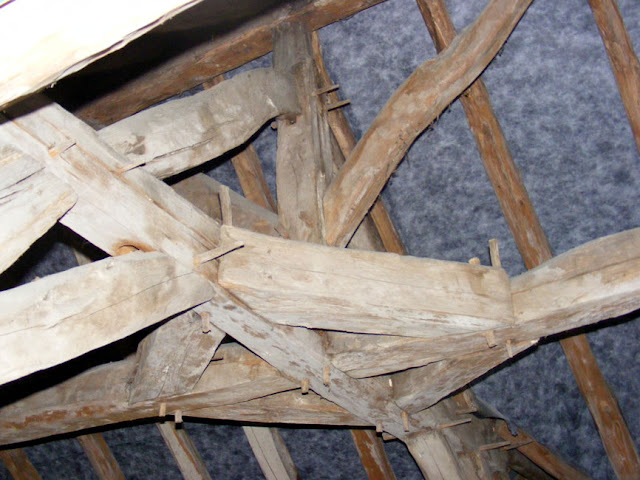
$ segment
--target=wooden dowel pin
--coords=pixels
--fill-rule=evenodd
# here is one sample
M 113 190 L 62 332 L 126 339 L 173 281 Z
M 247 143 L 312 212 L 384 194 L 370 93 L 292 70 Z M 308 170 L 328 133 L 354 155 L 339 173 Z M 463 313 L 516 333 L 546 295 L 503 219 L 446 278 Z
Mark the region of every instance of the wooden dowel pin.
M 333 84 L 316 91 L 315 94 L 317 96 L 337 90 L 340 86 L 337 84 Z
M 488 346 L 491 348 L 495 347 L 497 344 L 495 337 L 494 331 L 490 329 L 490 331 L 485 332 L 484 336 L 485 336 Z
M 310 386 L 310 382 L 308 378 L 304 378 L 301 382 L 301 393 L 304 395 L 309 393 Z
M 325 366 L 323 369 L 323 384 L 328 387 L 330 384 L 330 368 L 329 366 Z
M 458 421 L 442 424 L 437 427 L 441 430 L 445 429 L 464 424 L 469 423 L 472 421 L 472 417 L 468 417 Z
M 382 421 L 378 421 L 376 424 L 376 431 L 378 434 L 382 434 L 383 432 L 383 426 Z
M 494 238 L 489 240 L 489 248 L 491 263 L 493 267 L 497 268 L 501 268 L 501 263 L 499 251 L 499 244 L 497 239 Z
M 174 423 L 176 424 L 180 424 L 183 422 L 182 411 L 183 410 L 176 410 L 174 414 Z
M 331 104 L 325 106 L 325 111 L 330 111 L 347 105 L 351 103 L 352 102 L 348 99 L 343 101 L 342 101 Z
M 166 404 L 167 403 L 164 402 L 160 403 L 159 411 L 159 415 L 157 415 L 161 418 L 164 418 L 166 415 Z
M 232 212 L 230 196 L 229 188 L 225 185 L 221 185 L 219 192 L 219 198 L 221 210 L 222 221 L 223 225 L 231 226 L 233 222 L 232 221 Z
M 469 264 L 474 265 L 480 265 L 481 263 L 480 259 L 477 257 L 472 257 L 468 262 Z
M 409 416 L 407 412 L 405 411 L 402 412 L 402 417 L 403 427 L 405 432 L 409 432 L 410 431 L 409 420 Z

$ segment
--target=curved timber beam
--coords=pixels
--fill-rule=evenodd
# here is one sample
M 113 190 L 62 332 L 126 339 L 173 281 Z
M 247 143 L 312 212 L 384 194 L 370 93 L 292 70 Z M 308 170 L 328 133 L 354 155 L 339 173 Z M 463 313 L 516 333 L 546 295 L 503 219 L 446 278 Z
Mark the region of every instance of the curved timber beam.
M 299 112 L 293 79 L 272 69 L 255 69 L 238 75 L 200 93 L 156 106 L 129 117 L 99 131 L 99 136 L 117 151 L 132 161 L 130 167 L 143 165 L 145 170 L 160 178 L 171 176 L 215 158 L 241 145 L 269 120 L 282 114 L 294 114 Z
M 345 246 L 410 146 L 420 133 L 459 95 L 481 74 L 505 42 L 532 0 L 492 0 L 475 22 L 455 39 L 448 48 L 437 57 L 424 63 L 400 86 L 380 112 L 324 195 L 324 210 L 326 225 L 326 240 L 329 245 Z

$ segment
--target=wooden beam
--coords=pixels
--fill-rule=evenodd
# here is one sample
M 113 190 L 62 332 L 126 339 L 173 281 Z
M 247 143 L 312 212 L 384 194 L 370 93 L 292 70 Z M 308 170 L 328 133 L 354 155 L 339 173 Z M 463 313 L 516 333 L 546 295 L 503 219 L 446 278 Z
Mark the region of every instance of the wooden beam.
M 396 478 L 386 454 L 381 436 L 378 435 L 375 430 L 367 429 L 351 429 L 351 434 L 353 439 L 361 461 L 369 480 L 395 480 Z
M 182 475 L 185 480 L 210 480 L 211 478 L 203 461 L 187 432 L 182 425 L 178 427 L 174 422 L 167 421 L 157 424 L 158 429 L 165 443 L 170 450 L 175 460 Z
M 324 199 L 324 209 L 327 226 L 327 244 L 343 246 L 349 241 L 353 233 L 416 137 L 458 96 L 477 78 L 502 46 L 532 0 L 492 0 L 475 22 L 452 42 L 450 46 L 435 59 L 425 62 L 400 86 L 380 112 L 367 132 L 358 144 L 326 192 Z
M 221 221 L 222 217 L 219 199 L 221 184 L 212 178 L 202 174 L 197 174 L 173 185 L 174 190 L 213 219 Z M 246 198 L 230 190 L 229 192 L 231 201 L 233 224 L 238 227 L 272 236 L 280 236 L 277 230 L 278 226 L 278 216 L 270 211 L 257 205 Z
M 403 410 L 409 413 L 414 413 L 429 407 L 453 392 L 467 385 L 487 372 L 537 343 L 533 341 L 491 348 L 454 359 L 435 362 L 425 366 L 400 372 L 393 376 L 393 384 L 395 401 Z
M 640 63 L 633 47 L 617 4 L 616 0 L 588 0 L 610 61 L 610 62 L 627 115 L 638 150 L 640 151 Z
M 63 1 L 54 8 L 45 0 L 41 0 L 36 3 L 15 2 L 4 7 L 0 15 L 0 29 L 4 36 L 0 53 L 0 63 L 5 66 L 0 77 L 0 106 L 4 107 L 9 102 L 49 85 L 70 74 L 81 69 L 90 63 L 118 49 L 184 10 L 196 4 L 200 0 L 168 0 L 139 2 L 133 5 L 124 0 L 116 0 L 107 11 L 100 9 L 101 15 L 95 14 L 100 5 L 97 1 L 88 1 L 79 6 L 72 0 Z M 43 12 L 42 16 L 36 19 L 32 18 L 34 11 Z M 69 16 L 68 11 L 73 11 L 75 15 Z M 28 24 L 32 28 L 23 28 Z
M 406 254 L 402 241 L 388 214 L 382 198 L 378 197 L 368 215 L 371 219 L 386 251 L 402 255 Z M 334 137 L 342 154 L 342 161 L 350 156 L 357 143 L 354 134 L 342 109 L 333 109 L 327 112 L 326 117 Z M 325 65 L 318 33 L 313 31 L 312 38 L 312 47 L 316 70 L 321 85 L 327 86 L 333 84 Z M 337 104 L 340 100 L 336 91 L 329 91 L 321 96 L 325 105 Z
M 247 71 L 195 95 L 171 101 L 148 109 L 100 130 L 98 135 L 118 152 L 127 157 L 130 163 L 125 168 L 139 166 L 159 178 L 172 176 L 211 160 L 241 145 L 269 120 L 282 114 L 293 115 L 300 111 L 295 94 L 295 86 L 290 77 L 268 68 Z
M 250 143 L 240 149 L 238 153 L 233 156 L 231 160 L 245 197 L 252 202 L 261 207 L 276 213 L 276 204 L 269 188 L 261 166 L 260 161 L 253 145 Z M 221 74 L 206 82 L 202 85 L 206 89 L 211 88 L 221 83 L 225 80 L 225 76 Z
M 43 165 L 9 145 L 5 145 L 0 148 L 0 216 L 4 225 L 0 231 L 0 272 L 4 271 L 12 264 L 63 215 L 75 204 L 77 198 L 72 189 L 46 170 Z
M 0 383 L 6 383 L 39 370 L 53 366 L 92 350 L 130 335 L 165 318 L 206 301 L 212 297 L 212 289 L 206 281 L 164 254 L 136 252 L 116 259 L 107 259 L 46 277 L 37 281 L 0 293 L 0 346 L 4 360 L 0 374 Z
M 406 443 L 409 450 L 424 476 L 430 480 L 451 480 L 469 478 L 464 476 L 455 454 L 448 445 L 441 432 L 435 430 L 431 431 L 420 432 L 406 437 Z
M 589 480 L 590 477 L 567 463 L 546 447 L 538 443 L 529 434 L 519 429 L 517 436 L 512 435 L 505 422 L 500 422 L 498 429 L 498 434 L 503 438 L 511 442 L 515 445 L 523 445 L 518 447 L 518 451 L 524 455 L 555 478 L 571 480 Z
M 284 378 L 270 365 L 238 345 L 230 344 L 221 347 L 192 392 L 143 402 L 132 405 L 128 402 L 129 395 L 126 386 L 135 369 L 135 358 L 114 362 L 96 367 L 47 389 L 40 391 L 0 409 L 0 446 L 132 420 L 157 417 L 162 403 L 167 414 L 173 414 L 177 409 L 197 417 L 199 409 L 212 408 L 221 405 L 236 405 L 253 399 L 296 388 L 296 384 Z M 248 410 L 256 422 L 258 418 L 269 419 L 260 406 L 253 407 L 244 405 L 240 414 L 231 407 L 224 409 L 228 419 L 242 419 Z M 335 406 L 328 417 L 340 420 L 352 416 Z M 281 404 L 283 417 L 295 407 L 294 403 Z
M 384 0 L 299 0 L 294 3 L 285 5 L 214 39 L 209 43 L 195 47 L 169 60 L 138 78 L 133 80 L 120 89 L 97 99 L 81 108 L 77 113 L 82 119 L 106 125 L 131 115 L 151 105 L 196 86 L 210 78 L 238 67 L 271 51 L 273 29 L 283 22 L 300 22 L 305 24 L 309 30 L 316 30 L 379 3 Z
M 244 432 L 255 456 L 266 479 L 267 480 L 299 480 L 301 478 L 286 446 L 277 428 L 267 427 L 243 426 Z
M 248 305 L 252 310 L 275 323 L 306 327 L 367 333 L 430 337 L 460 332 L 493 329 L 513 322 L 508 278 L 503 270 L 469 264 L 423 259 L 393 254 L 339 249 L 273 238 L 242 230 L 225 227 L 222 236 L 223 242 L 242 242 L 245 246 L 220 260 L 219 283 Z
M 135 376 L 131 379 L 129 402 L 134 403 L 146 400 L 191 392 L 209 363 L 225 334 L 210 324 L 206 314 L 201 315 L 196 308 L 177 316 L 161 326 L 142 340 L 137 349 Z
M 311 37 L 304 24 L 285 22 L 274 30 L 274 67 L 277 71 L 294 76 L 296 84 L 295 96 L 301 107 L 301 114 L 295 118 L 278 118 L 278 132 L 276 170 L 279 221 L 290 237 L 296 240 L 317 243 L 323 243 L 323 225 L 321 200 L 333 170 L 328 126 L 315 93 L 319 86 L 314 67 L 311 46 Z
M 100 480 L 124 480 L 125 476 L 121 470 L 117 461 L 108 446 L 102 434 L 98 433 L 77 436 L 77 439 L 88 458 L 96 474 Z
M 15 448 L 17 449 L 4 449 L 0 450 L 0 459 L 14 480 L 41 480 L 41 478 L 37 471 L 28 458 L 23 449 Z
M 509 152 L 498 123 L 492 111 L 487 91 L 480 83 L 476 90 L 468 90 L 467 100 L 463 100 L 471 128 L 476 136 L 487 173 L 497 195 L 506 220 L 527 268 L 531 269 L 550 259 L 554 255 L 537 216 L 519 172 Z M 627 472 L 640 471 L 640 460 L 615 398 L 609 388 L 590 350 L 586 336 L 580 335 L 560 342 L 598 429 L 615 471 L 621 476 Z M 418 2 L 426 22 L 432 25 L 430 30 L 434 32 L 434 40 L 438 48 L 443 48 L 454 39 L 455 31 L 442 2 L 434 0 Z M 615 29 L 618 35 L 623 35 L 624 27 L 620 29 L 621 19 Z M 607 16 L 615 21 L 615 14 L 610 10 Z M 635 93 L 638 86 L 636 73 Z M 487 132 L 480 137 L 480 130 Z M 633 106 L 637 109 L 637 100 Z M 624 41 L 623 36 L 617 39 Z

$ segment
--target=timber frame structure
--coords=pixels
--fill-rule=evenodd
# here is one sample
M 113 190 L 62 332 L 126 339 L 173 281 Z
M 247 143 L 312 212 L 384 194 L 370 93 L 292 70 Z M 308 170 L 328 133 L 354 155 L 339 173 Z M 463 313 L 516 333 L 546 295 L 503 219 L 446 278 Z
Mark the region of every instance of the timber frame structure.
M 79 267 L 0 292 L 0 383 L 7 384 L 145 330 L 135 355 L 96 367 L 0 407 L 0 457 L 16 478 L 38 478 L 19 444 L 74 431 L 101 479 L 123 477 L 100 433 L 82 431 L 139 419 L 155 419 L 185 478 L 210 478 L 185 430 L 174 427 L 188 417 L 250 422 L 244 429 L 267 479 L 296 479 L 298 474 L 277 430 L 268 424 L 349 425 L 369 478 L 395 479 L 382 447 L 383 438 L 404 441 L 427 479 L 505 479 L 510 469 L 525 478 L 589 478 L 523 432 L 511 432 L 503 419 L 486 418 L 467 384 L 546 337 L 626 314 L 640 308 L 640 229 L 605 237 L 554 257 L 493 112 L 481 76 L 533 0 L 492 0 L 472 25 L 457 35 L 442 0 L 416 0 L 440 55 L 420 66 L 387 102 L 366 134 L 357 142 L 339 106 L 343 105 L 325 68 L 316 30 L 383 0 L 299 0 L 231 31 L 71 113 L 36 92 L 117 48 L 199 1 L 128 2 L 128 16 L 103 19 L 110 27 L 74 43 L 62 34 L 78 19 L 43 23 L 40 38 L 13 39 L 11 51 L 2 50 L 0 145 L 0 268 L 4 271 L 58 221 L 110 256 L 92 263 L 78 251 Z M 510 279 L 501 267 L 497 243 L 490 242 L 492 266 L 408 257 L 378 195 L 412 142 L 459 96 L 500 204 L 529 272 Z M 619 479 L 639 478 L 640 460 L 615 400 L 595 362 L 584 334 L 560 341 Z M 636 141 L 640 149 L 640 68 L 614 0 L 588 0 L 607 48 Z M 246 196 L 240 196 L 205 175 L 183 173 L 244 144 L 264 124 L 275 119 L 278 134 L 276 207 L 254 150 L 246 147 L 232 160 Z M 36 1 L 15 0 L 0 6 L 0 26 L 24 23 Z M 249 71 L 225 81 L 222 74 L 273 49 L 274 67 Z M 147 108 L 171 96 L 204 83 L 201 93 Z M 170 186 L 161 180 L 179 174 L 185 179 Z M 109 125 L 97 131 L 91 125 Z

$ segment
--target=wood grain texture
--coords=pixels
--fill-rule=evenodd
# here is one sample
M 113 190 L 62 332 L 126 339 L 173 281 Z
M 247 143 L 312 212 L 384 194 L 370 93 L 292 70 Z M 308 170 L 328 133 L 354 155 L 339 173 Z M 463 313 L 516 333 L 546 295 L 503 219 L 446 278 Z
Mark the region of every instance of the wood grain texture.
M 213 291 L 206 281 L 164 254 L 135 252 L 116 259 L 107 259 L 50 276 L 0 293 L 0 349 L 4 352 L 0 382 L 5 383 L 42 369 L 50 367 L 127 336 L 177 313 L 209 300 Z
M 197 417 L 200 409 L 226 405 L 232 406 L 225 409 L 226 419 L 234 420 L 233 415 L 246 415 L 250 411 L 257 422 L 259 417 L 268 423 L 268 415 L 257 406 L 244 406 L 241 414 L 232 405 L 243 404 L 250 400 L 293 389 L 297 386 L 264 361 L 236 344 L 222 346 L 216 354 L 217 360 L 210 363 L 192 392 L 138 403 L 134 405 L 129 404 L 126 384 L 134 371 L 135 359 L 131 358 L 93 368 L 59 384 L 33 394 L 0 409 L 0 445 L 4 445 L 29 440 L 132 420 L 157 417 L 161 403 L 165 404 L 166 411 L 170 414 L 178 410 Z M 352 418 L 348 413 L 336 407 L 331 411 L 330 418 L 339 417 Z M 282 415 L 293 408 L 289 405 L 282 408 Z
M 117 151 L 128 158 L 131 166 L 138 165 L 158 178 L 165 178 L 205 163 L 241 145 L 269 120 L 281 114 L 296 114 L 300 109 L 295 96 L 295 86 L 290 76 L 266 68 L 247 71 L 195 95 L 178 99 L 150 108 L 102 129 L 97 134 Z
M 486 171 L 493 186 L 510 229 L 527 268 L 534 268 L 553 256 L 551 248 L 530 200 L 520 174 L 510 154 L 500 127 L 492 111 L 488 93 L 482 83 L 476 82 L 466 93 L 462 100 L 470 126 L 476 138 Z M 588 405 L 595 419 L 606 422 L 609 415 L 604 415 L 599 405 L 616 405 L 615 409 L 610 411 L 612 424 L 596 423 L 608 453 L 622 447 L 618 454 L 612 453 L 609 458 L 619 466 L 613 468 L 640 470 L 640 461 L 634 448 L 629 449 L 633 444 L 616 401 L 609 389 L 590 351 L 586 337 L 581 335 L 570 340 L 562 340 L 561 344 L 575 375 L 581 375 L 578 384 L 598 385 L 593 391 L 583 390 Z M 438 50 L 444 48 L 453 37 L 455 33 L 444 4 L 436 0 L 419 0 L 418 4 Z M 621 35 L 617 40 L 624 42 L 625 29 L 612 10 L 606 15 L 617 25 L 607 33 Z M 629 99 L 638 92 L 636 67 L 636 86 L 626 89 Z M 634 76 L 633 72 L 627 71 L 626 80 Z M 631 107 L 638 114 L 637 101 Z M 605 20 L 601 15 L 599 23 L 604 27 Z M 633 65 L 633 59 L 628 57 L 629 65 Z M 581 368 L 586 362 L 590 368 Z M 617 425 L 620 430 L 615 430 L 612 425 Z M 621 58 L 617 56 L 614 64 Z M 632 48 L 625 53 L 633 52 Z M 580 357 L 588 354 L 588 358 Z
M 118 463 L 107 444 L 102 434 L 98 433 L 94 433 L 78 436 L 77 439 L 88 458 L 96 474 L 100 480 L 125 480 L 125 477 Z
M 384 0 L 300 0 L 291 5 L 287 5 L 243 25 L 226 34 L 214 38 L 211 42 L 186 51 L 130 82 L 121 89 L 101 97 L 86 105 L 76 113 L 84 120 L 106 125 L 131 115 L 155 103 L 199 85 L 210 78 L 229 71 L 263 55 L 272 50 L 272 30 L 281 23 L 287 21 L 303 22 L 309 30 L 316 30 L 379 3 Z
M 101 8 L 100 2 L 88 1 L 80 5 L 72 0 L 59 1 L 54 8 L 50 2 L 43 0 L 35 2 L 14 2 L 3 7 L 0 16 L 0 46 L 0 64 L 4 65 L 0 79 L 0 106 L 49 85 L 94 61 L 120 48 L 180 12 L 196 4 L 200 0 L 174 0 L 144 1 L 133 4 L 124 0 L 115 0 L 108 9 Z M 35 10 L 41 13 L 36 19 L 32 14 Z M 68 11 L 73 11 L 75 15 L 69 15 Z M 95 15 L 98 9 L 102 15 Z
M 504 271 L 487 267 L 402 256 L 391 254 L 338 249 L 272 238 L 246 231 L 224 227 L 222 238 L 225 242 L 243 242 L 245 246 L 220 260 L 219 282 L 259 314 L 276 323 L 356 332 L 430 337 L 450 333 L 489 329 L 509 324 L 512 310 L 508 280 Z
M 142 340 L 138 347 L 136 355 L 137 364 L 135 374 L 130 383 L 130 395 L 128 400 L 132 403 L 167 396 L 191 392 L 211 360 L 225 334 L 209 324 L 209 320 L 201 317 L 196 308 L 175 317 L 163 324 Z
M 502 422 L 497 431 L 501 437 L 516 444 L 523 444 L 518 450 L 537 465 L 555 478 L 571 480 L 589 480 L 591 477 L 567 463 L 546 447 L 540 444 L 528 434 L 519 429 L 517 436 L 513 436 L 507 427 L 506 423 Z
M 252 450 L 258 462 L 266 480 L 298 480 L 302 478 L 299 474 L 287 448 L 277 428 L 268 427 L 246 426 L 242 427 Z
M 282 73 L 291 75 L 295 78 L 296 88 L 296 96 L 301 108 L 301 114 L 293 118 L 279 117 L 277 121 L 278 128 L 276 170 L 279 222 L 290 237 L 296 240 L 314 243 L 323 243 L 322 197 L 332 173 L 333 166 L 330 147 L 328 126 L 315 93 L 319 85 L 313 62 L 310 34 L 303 23 L 284 22 L 274 30 L 274 68 Z
M 158 423 L 157 427 L 165 443 L 171 452 L 184 479 L 187 480 L 210 480 L 211 478 L 203 461 L 187 432 L 182 425 L 178 426 L 173 422 L 168 421 L 166 422 Z
M 2 218 L 2 229 L 0 229 L 0 273 L 11 265 L 64 214 L 75 204 L 77 197 L 73 190 L 45 169 L 43 165 L 8 145 L 0 147 L 0 218 Z
M 0 459 L 14 480 L 41 480 L 41 478 L 37 471 L 28 458 L 23 449 L 16 448 L 18 449 L 6 449 L 0 450 Z
M 631 128 L 638 149 L 640 152 L 640 63 L 633 47 L 617 4 L 616 0 L 588 0 L 610 61 L 611 66 L 618 85 L 619 92 L 629 120 Z
M 454 480 L 458 479 L 462 480 L 466 478 L 458 463 L 458 460 L 446 441 L 443 437 L 441 432 L 434 430 L 435 431 L 422 432 L 408 436 L 406 439 L 406 443 L 409 450 L 424 476 L 430 480 Z
M 396 477 L 387 457 L 382 439 L 374 430 L 366 429 L 353 429 L 350 431 L 352 437 L 362 464 L 369 480 L 395 480 Z
M 327 243 L 331 245 L 344 246 L 351 237 L 356 228 L 417 136 L 459 95 L 477 78 L 501 47 L 531 2 L 530 0 L 492 0 L 475 22 L 452 42 L 449 47 L 437 57 L 422 64 L 396 91 L 383 108 L 347 160 L 325 194 L 324 209 L 327 226 Z

